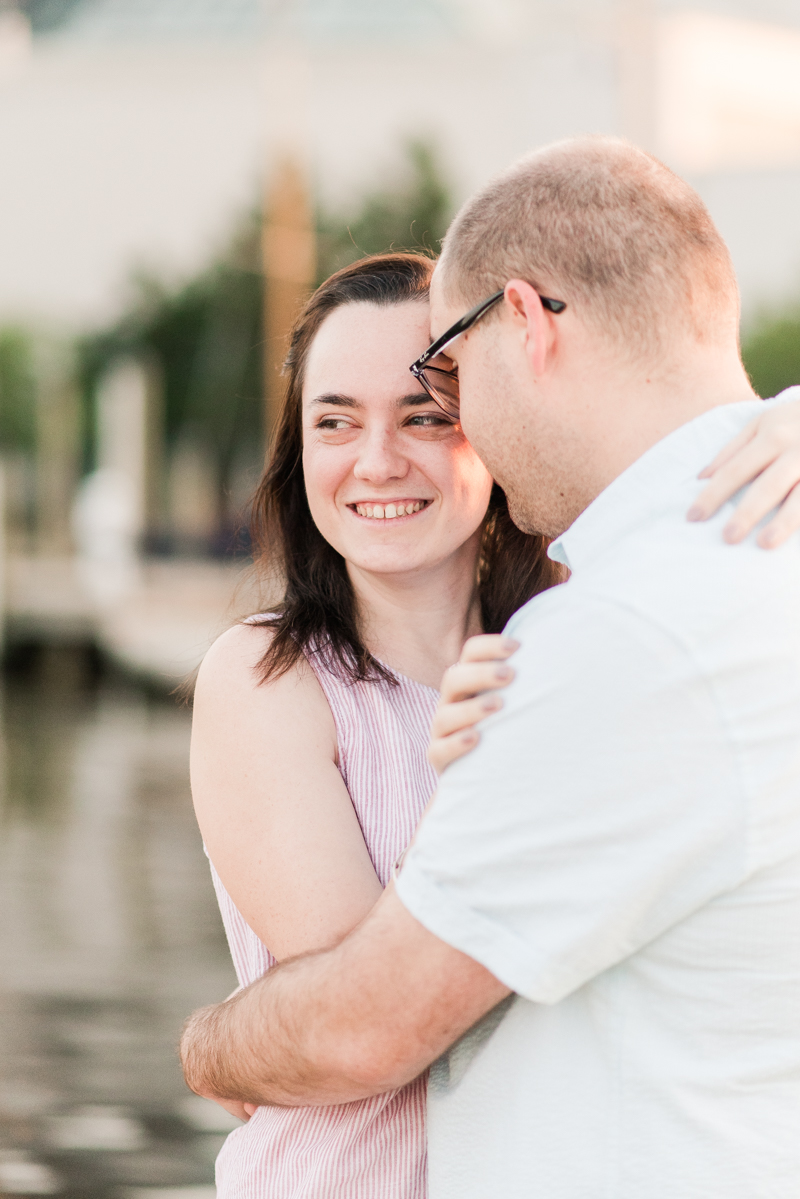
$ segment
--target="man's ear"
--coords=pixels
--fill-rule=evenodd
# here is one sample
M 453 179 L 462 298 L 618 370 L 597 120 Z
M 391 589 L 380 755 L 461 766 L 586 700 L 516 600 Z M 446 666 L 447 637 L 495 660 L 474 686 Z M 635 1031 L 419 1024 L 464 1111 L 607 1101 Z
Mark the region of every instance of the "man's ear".
M 555 331 L 551 315 L 543 308 L 539 294 L 529 283 L 519 279 L 513 279 L 506 284 L 504 301 L 510 308 L 512 318 L 518 326 L 523 338 L 524 348 L 535 377 L 543 376 L 555 335 Z

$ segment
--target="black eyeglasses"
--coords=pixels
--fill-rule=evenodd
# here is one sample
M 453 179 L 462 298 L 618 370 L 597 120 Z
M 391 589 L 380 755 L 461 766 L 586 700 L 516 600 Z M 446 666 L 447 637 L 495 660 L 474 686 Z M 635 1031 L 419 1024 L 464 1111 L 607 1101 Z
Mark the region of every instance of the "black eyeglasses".
M 444 366 L 450 360 L 443 356 L 440 363 L 435 362 L 447 345 L 470 328 L 504 296 L 505 289 L 503 288 L 471 309 L 434 342 L 410 367 L 410 371 L 437 404 L 451 417 L 458 417 L 460 400 L 457 368 Z M 565 302 L 540 295 L 542 307 L 555 314 L 563 312 L 567 306 Z

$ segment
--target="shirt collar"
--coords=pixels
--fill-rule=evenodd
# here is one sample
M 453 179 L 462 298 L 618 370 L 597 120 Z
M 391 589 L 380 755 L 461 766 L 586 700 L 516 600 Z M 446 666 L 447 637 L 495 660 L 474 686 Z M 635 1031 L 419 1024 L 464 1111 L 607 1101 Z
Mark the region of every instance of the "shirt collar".
M 562 535 L 551 543 L 548 554 L 551 559 L 566 566 L 572 571 L 580 569 L 602 554 L 628 532 L 651 518 L 675 500 L 677 484 L 697 479 L 698 472 L 718 453 L 721 446 L 762 410 L 763 401 L 753 400 L 716 407 L 677 429 L 655 444 L 619 476 L 591 503 Z

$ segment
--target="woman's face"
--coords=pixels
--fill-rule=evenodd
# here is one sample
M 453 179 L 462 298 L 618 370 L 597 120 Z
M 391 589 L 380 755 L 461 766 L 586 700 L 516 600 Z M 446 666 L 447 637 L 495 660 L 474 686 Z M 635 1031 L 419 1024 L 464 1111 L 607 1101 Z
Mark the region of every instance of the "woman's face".
M 326 318 L 309 349 L 303 391 L 303 462 L 305 482 L 312 517 L 323 536 L 352 565 L 366 572 L 388 574 L 420 571 L 440 565 L 473 539 L 486 513 L 493 481 L 457 425 L 450 421 L 411 375 L 408 368 L 429 343 L 429 312 L 427 302 L 412 301 L 386 306 L 358 302 L 341 306 Z

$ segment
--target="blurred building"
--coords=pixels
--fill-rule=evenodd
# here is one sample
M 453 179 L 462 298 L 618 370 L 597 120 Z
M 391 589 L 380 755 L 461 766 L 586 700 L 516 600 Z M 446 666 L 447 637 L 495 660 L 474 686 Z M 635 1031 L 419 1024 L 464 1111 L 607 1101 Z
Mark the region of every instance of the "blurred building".
M 800 48 L 800 7 L 792 0 L 704 0 L 691 9 L 668 0 L 392 0 L 22 0 L 0 8 L 0 160 L 5 165 L 0 200 L 0 319 L 35 318 L 79 329 L 106 319 L 124 304 L 129 273 L 139 267 L 175 279 L 193 272 L 223 239 L 233 215 L 252 203 L 275 156 L 288 150 L 308 169 L 317 195 L 328 205 L 345 211 L 367 190 L 393 177 L 404 141 L 422 136 L 436 144 L 457 201 L 517 155 L 547 140 L 585 131 L 624 132 L 661 153 L 700 187 L 732 246 L 749 309 L 800 291 Z
M 338 253 L 437 240 L 451 208 L 517 156 L 550 140 L 586 132 L 623 134 L 657 153 L 699 187 L 731 248 L 743 292 L 745 322 L 800 299 L 800 7 L 793 0 L 639 0 L 290 0 L 0 0 L 0 455 L 6 476 L 9 610 L 53 623 L 52 602 L 59 596 L 63 629 L 86 629 L 87 591 L 103 606 L 107 642 L 111 612 L 145 584 L 141 556 L 230 556 L 249 494 L 263 462 L 263 436 L 279 401 L 284 331 L 317 271 L 332 269 Z M 404 201 L 412 142 L 421 186 L 412 205 Z M 214 574 L 207 583 L 209 610 L 228 585 Z M 156 651 L 136 654 L 161 658 L 175 634 L 168 624 Z M 364 214 L 392 215 L 397 219 L 367 229 Z M 83 561 L 78 579 L 70 557 L 77 548 Z M 183 598 L 181 573 L 169 585 Z
M 5 318 L 31 317 L 77 329 L 105 322 L 126 302 L 125 285 L 131 271 L 152 269 L 167 277 L 191 273 L 227 233 L 231 214 L 252 202 L 261 163 L 263 113 L 256 3 L 108 3 L 35 0 L 25 8 L 34 32 L 27 51 L 17 42 L 17 58 L 2 53 L 3 18 L 11 30 L 9 10 L 0 15 L 0 155 L 5 167 L 0 207 L 0 310 Z

